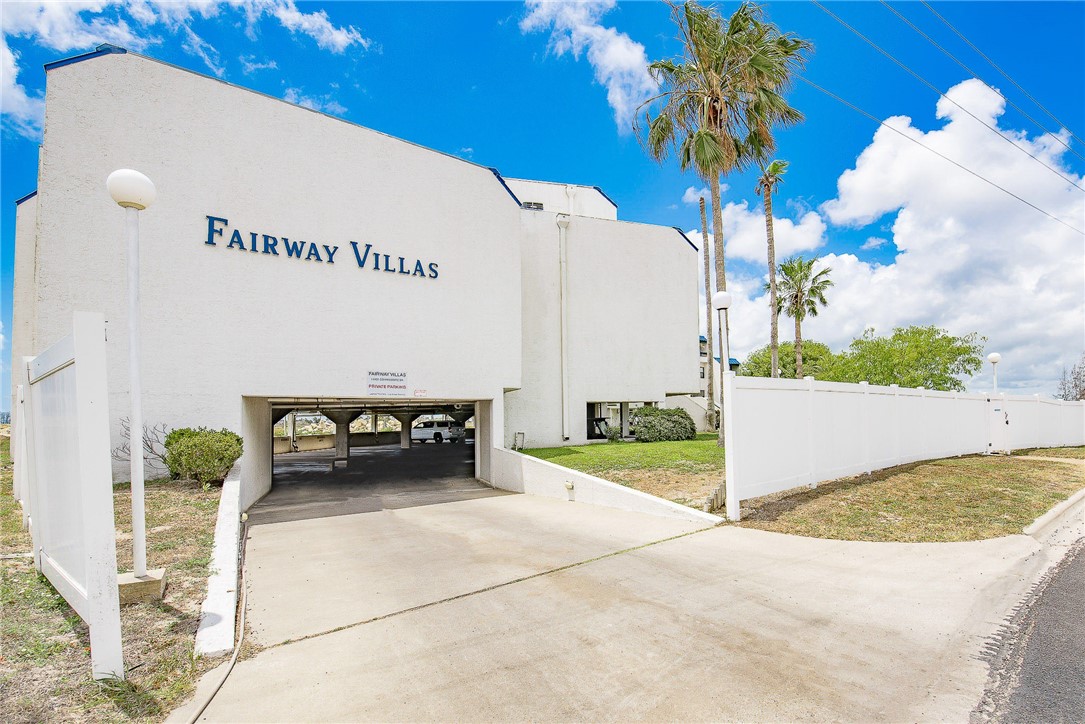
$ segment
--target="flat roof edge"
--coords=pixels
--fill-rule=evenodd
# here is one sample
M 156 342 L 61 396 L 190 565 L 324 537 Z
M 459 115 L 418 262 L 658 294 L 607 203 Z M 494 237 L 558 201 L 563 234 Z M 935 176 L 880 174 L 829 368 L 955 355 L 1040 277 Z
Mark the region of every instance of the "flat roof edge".
M 695 251 L 699 253 L 700 249 L 691 241 L 685 233 L 680 227 L 675 226 L 671 228 L 676 230 L 681 236 L 686 243 Z
M 522 203 L 508 185 L 496 167 L 488 167 L 488 168 L 506 191 L 512 198 L 518 206 L 523 207 Z
M 617 203 L 606 194 L 601 187 L 597 186 L 591 186 L 601 195 L 610 203 L 617 209 L 619 208 Z
M 73 64 L 97 57 L 109 54 L 126 54 L 128 51 L 124 48 L 107 43 L 98 45 L 94 51 L 62 59 L 45 64 L 44 68 L 46 72 L 61 67 Z
M 38 191 L 35 189 L 27 194 L 15 200 L 15 205 L 19 205 L 33 197 L 37 195 Z

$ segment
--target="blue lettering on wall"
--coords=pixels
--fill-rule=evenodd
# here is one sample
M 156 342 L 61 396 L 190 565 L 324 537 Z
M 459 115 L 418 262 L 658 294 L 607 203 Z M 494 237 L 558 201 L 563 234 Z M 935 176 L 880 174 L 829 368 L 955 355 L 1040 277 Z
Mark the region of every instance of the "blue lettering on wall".
M 207 215 L 207 234 L 204 244 L 213 247 L 218 245 L 215 236 L 229 240 L 226 247 L 272 256 L 281 257 L 278 250 L 280 241 L 285 249 L 287 258 L 333 264 L 339 245 L 321 244 L 299 240 L 293 242 L 287 237 L 255 232 L 243 232 L 239 229 L 230 229 L 228 218 Z M 438 264 L 377 251 L 372 243 L 365 243 L 361 247 L 358 242 L 349 241 L 358 268 L 429 279 L 438 279 Z M 392 265 L 392 258 L 397 259 L 398 265 Z M 246 245 L 244 233 L 250 237 Z M 367 267 L 371 257 L 372 265 Z

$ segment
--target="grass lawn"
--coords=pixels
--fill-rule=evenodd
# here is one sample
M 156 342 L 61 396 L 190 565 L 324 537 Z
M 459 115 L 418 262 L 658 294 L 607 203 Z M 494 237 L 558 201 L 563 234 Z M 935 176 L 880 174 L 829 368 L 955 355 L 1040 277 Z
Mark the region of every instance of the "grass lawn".
M 45 579 L 36 573 L 30 558 L 4 558 L 0 574 L 0 722 L 161 720 L 193 690 L 196 679 L 214 663 L 193 657 L 194 637 L 206 585 L 219 495 L 217 487 L 205 492 L 197 484 L 166 481 L 147 483 L 148 567 L 167 567 L 168 585 L 164 601 L 153 604 L 138 604 L 121 608 L 126 681 L 106 684 L 91 680 L 88 628 Z M 20 508 L 12 497 L 12 470 L 8 437 L 0 437 L 0 555 L 30 552 L 30 537 L 21 528 Z M 129 486 L 114 486 L 114 502 L 118 531 L 118 566 L 121 571 L 131 569 Z
M 910 464 L 862 476 L 822 484 L 818 488 L 790 491 L 743 502 L 742 526 L 811 537 L 862 541 L 940 542 L 978 540 L 1019 533 L 1032 521 L 1085 485 L 1079 470 L 1064 463 L 997 456 L 973 456 Z
M 700 508 L 706 497 L 723 482 L 724 464 L 724 450 L 717 446 L 715 433 L 701 433 L 692 441 L 647 443 L 625 442 L 610 442 L 579 446 L 527 449 L 523 453 L 618 483 L 676 502 Z
M 1085 447 L 1057 447 L 1053 448 L 1040 448 L 1015 451 L 1015 454 L 1021 455 L 1078 459 L 1085 459 Z

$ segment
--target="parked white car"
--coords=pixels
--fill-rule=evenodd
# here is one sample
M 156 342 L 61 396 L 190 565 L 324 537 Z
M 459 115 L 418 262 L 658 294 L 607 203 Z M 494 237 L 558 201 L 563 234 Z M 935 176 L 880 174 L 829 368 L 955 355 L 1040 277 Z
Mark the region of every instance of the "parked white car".
M 411 442 L 425 442 L 432 441 L 438 443 L 449 441 L 454 443 L 463 441 L 465 434 L 465 430 L 463 426 L 449 420 L 441 420 L 435 421 L 431 420 L 417 423 L 411 430 Z

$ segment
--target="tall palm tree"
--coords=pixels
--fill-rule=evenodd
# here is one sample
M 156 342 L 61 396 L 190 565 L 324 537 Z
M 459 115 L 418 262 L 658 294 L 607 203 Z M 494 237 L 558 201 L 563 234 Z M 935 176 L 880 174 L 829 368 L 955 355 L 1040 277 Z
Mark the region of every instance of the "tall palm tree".
M 766 223 L 769 301 L 771 322 L 770 327 L 771 374 L 773 378 L 779 377 L 778 312 L 775 252 L 772 203 L 772 194 L 775 193 L 789 165 L 787 161 L 775 160 L 763 167 L 754 192 L 763 196 Z
M 780 32 L 776 26 L 766 22 L 760 6 L 744 1 L 726 23 L 715 9 L 703 7 L 693 0 L 683 3 L 669 2 L 683 52 L 681 59 L 653 61 L 648 68 L 661 90 L 640 107 L 650 109 L 634 119 L 634 128 L 651 156 L 661 161 L 675 151 L 684 170 L 692 168 L 707 182 L 711 195 L 717 292 L 726 289 L 726 277 L 720 185 L 721 176 L 746 167 L 755 159 L 765 157 L 775 148 L 771 130 L 774 124 L 798 122 L 803 117 L 780 95 L 810 44 Z M 724 429 L 721 423 L 718 437 L 722 446 Z M 650 108 L 661 105 L 654 117 Z
M 703 243 L 702 248 L 704 256 L 704 274 L 706 305 L 707 381 L 706 428 L 710 431 L 716 428 L 716 414 L 714 380 L 715 373 L 711 294 L 711 264 L 709 248 L 706 208 L 704 197 L 700 196 L 699 203 Z
M 806 259 L 801 256 L 796 256 L 786 260 L 779 265 L 779 287 L 778 312 L 782 312 L 793 318 L 795 323 L 796 380 L 803 378 L 802 359 L 802 336 L 801 329 L 802 321 L 808 316 L 814 317 L 818 315 L 819 306 L 827 306 L 825 291 L 834 284 L 829 277 L 831 269 L 827 267 L 814 273 L 814 268 L 819 258 Z

